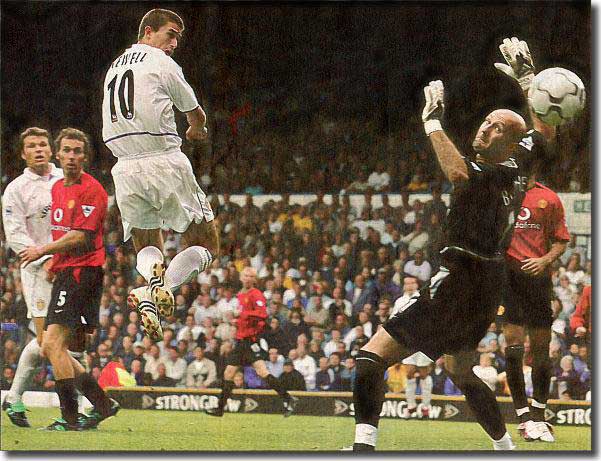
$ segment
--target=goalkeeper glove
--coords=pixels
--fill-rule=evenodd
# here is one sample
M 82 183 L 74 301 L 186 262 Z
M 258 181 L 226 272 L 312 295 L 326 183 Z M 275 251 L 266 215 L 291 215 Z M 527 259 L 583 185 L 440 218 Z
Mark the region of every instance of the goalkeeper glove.
M 444 88 L 443 83 L 439 80 L 435 81 L 432 81 L 424 88 L 425 104 L 422 114 L 422 119 L 425 131 L 428 136 L 435 131 L 442 131 L 442 128 L 440 120 L 442 118 L 444 111 L 444 103 L 443 99 L 444 95 Z
M 535 74 L 535 66 L 528 45 L 525 41 L 521 41 L 515 37 L 510 38 L 505 38 L 499 48 L 507 64 L 499 63 L 494 64 L 495 68 L 504 73 L 518 82 L 523 91 L 528 91 Z

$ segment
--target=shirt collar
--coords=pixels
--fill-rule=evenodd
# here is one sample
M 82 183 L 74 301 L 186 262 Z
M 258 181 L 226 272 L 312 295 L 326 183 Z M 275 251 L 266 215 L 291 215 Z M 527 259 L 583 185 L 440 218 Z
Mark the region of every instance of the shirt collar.
M 165 52 L 160 49 L 146 44 L 139 43 L 135 43 L 129 48 L 132 49 L 137 49 L 149 52 L 160 52 L 164 54 L 164 53 Z
M 35 173 L 31 168 L 27 167 L 24 170 L 24 175 L 32 180 L 48 180 L 52 179 L 56 177 L 63 177 L 62 170 L 56 167 L 54 163 L 50 162 L 49 164 L 50 168 L 50 173 L 46 176 L 41 176 Z

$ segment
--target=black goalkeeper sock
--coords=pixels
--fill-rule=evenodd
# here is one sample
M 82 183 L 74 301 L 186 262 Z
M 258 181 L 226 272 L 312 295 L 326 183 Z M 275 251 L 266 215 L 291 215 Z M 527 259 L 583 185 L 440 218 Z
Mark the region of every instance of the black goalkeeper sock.
M 464 376 L 451 375 L 451 379 L 463 393 L 470 408 L 474 414 L 479 424 L 493 440 L 500 440 L 506 433 L 506 427 L 494 394 L 492 390 L 470 370 L 468 374 Z
M 380 414 L 385 391 L 384 380 L 385 364 L 381 357 L 376 354 L 366 351 L 360 350 L 356 357 L 356 375 L 355 386 L 353 392 L 353 397 L 355 412 L 355 418 L 356 424 L 368 424 L 376 428 L 378 427 Z
M 78 403 L 74 377 L 61 380 L 56 380 L 56 391 L 58 395 L 60 403 L 62 418 L 69 424 L 76 424 L 78 416 Z
M 99 412 L 104 417 L 109 414 L 111 406 L 111 402 L 106 394 L 91 375 L 87 373 L 83 373 L 75 378 L 75 385 L 93 405 L 95 410 Z
M 362 443 L 354 443 L 353 446 L 353 451 L 356 452 L 372 452 L 376 451 L 374 446 Z
M 235 386 L 234 387 L 234 382 L 229 380 L 224 380 L 224 382 L 222 388 L 222 392 L 219 398 L 218 408 L 219 410 L 223 410 L 224 409 L 228 399 L 232 394 L 232 392 Z
M 511 345 L 506 348 L 506 353 L 507 365 L 506 370 L 507 380 L 511 394 L 515 410 L 520 412 L 519 417 L 521 423 L 531 419 L 529 410 L 524 412 L 524 409 L 529 409 L 525 388 L 525 384 L 523 370 L 524 345 Z
M 277 392 L 279 396 L 283 398 L 285 401 L 290 400 L 291 397 L 287 390 L 282 386 L 278 379 L 273 376 L 274 375 L 269 374 L 265 379 L 265 380 L 270 387 Z

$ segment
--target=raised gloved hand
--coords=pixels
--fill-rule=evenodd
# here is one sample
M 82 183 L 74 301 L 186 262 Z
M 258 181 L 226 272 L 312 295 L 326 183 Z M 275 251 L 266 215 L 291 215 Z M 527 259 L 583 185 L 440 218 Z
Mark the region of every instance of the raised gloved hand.
M 424 88 L 425 104 L 422 113 L 422 120 L 424 124 L 424 128 L 427 135 L 429 135 L 433 132 L 442 130 L 441 120 L 444 113 L 444 87 L 442 81 L 438 80 L 436 81 L 432 81 Z
M 525 41 L 521 41 L 516 37 L 507 38 L 498 46 L 507 64 L 501 63 L 495 63 L 494 67 L 518 82 L 523 91 L 527 92 L 535 75 L 535 68 L 532 56 L 529 49 L 528 45 Z

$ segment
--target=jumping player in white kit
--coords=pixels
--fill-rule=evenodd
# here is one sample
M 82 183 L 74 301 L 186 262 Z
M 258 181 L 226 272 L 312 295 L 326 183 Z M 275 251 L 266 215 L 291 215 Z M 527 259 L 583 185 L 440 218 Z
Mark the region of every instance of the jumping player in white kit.
M 22 174 L 11 182 L 6 188 L 2 200 L 2 216 L 8 246 L 16 253 L 27 247 L 46 244 L 52 241 L 50 228 L 51 190 L 54 183 L 63 177 L 63 171 L 50 162 L 52 155 L 50 135 L 46 130 L 32 126 L 20 134 L 18 149 L 27 166 Z M 13 423 L 21 427 L 30 427 L 22 400 L 26 385 L 40 360 L 40 347 L 52 289 L 52 276 L 50 269 L 52 255 L 48 255 L 20 270 L 23 293 L 27 307 L 27 315 L 33 322 L 37 338 L 33 339 L 23 348 L 12 386 L 2 406 Z
M 144 330 L 154 341 L 163 338 L 158 314 L 170 316 L 174 307 L 173 291 L 196 274 L 205 270 L 219 251 L 219 239 L 213 212 L 207 198 L 197 182 L 189 160 L 180 150 L 182 141 L 177 132 L 173 107 L 186 114 L 189 125 L 185 137 L 190 141 L 201 141 L 207 138 L 206 117 L 180 67 L 171 57 L 184 29 L 183 20 L 171 10 L 153 9 L 143 17 L 139 27 L 138 42 L 119 55 L 111 64 L 104 81 L 103 120 L 103 141 L 119 160 L 112 170 L 115 187 L 117 204 L 121 213 L 125 241 L 132 237 L 137 256 L 137 269 L 150 286 L 133 289 L 128 299 L 129 307 L 139 309 Z M 163 260 L 163 240 L 161 229 L 170 229 L 183 234 L 184 250 L 175 256 L 166 270 Z

